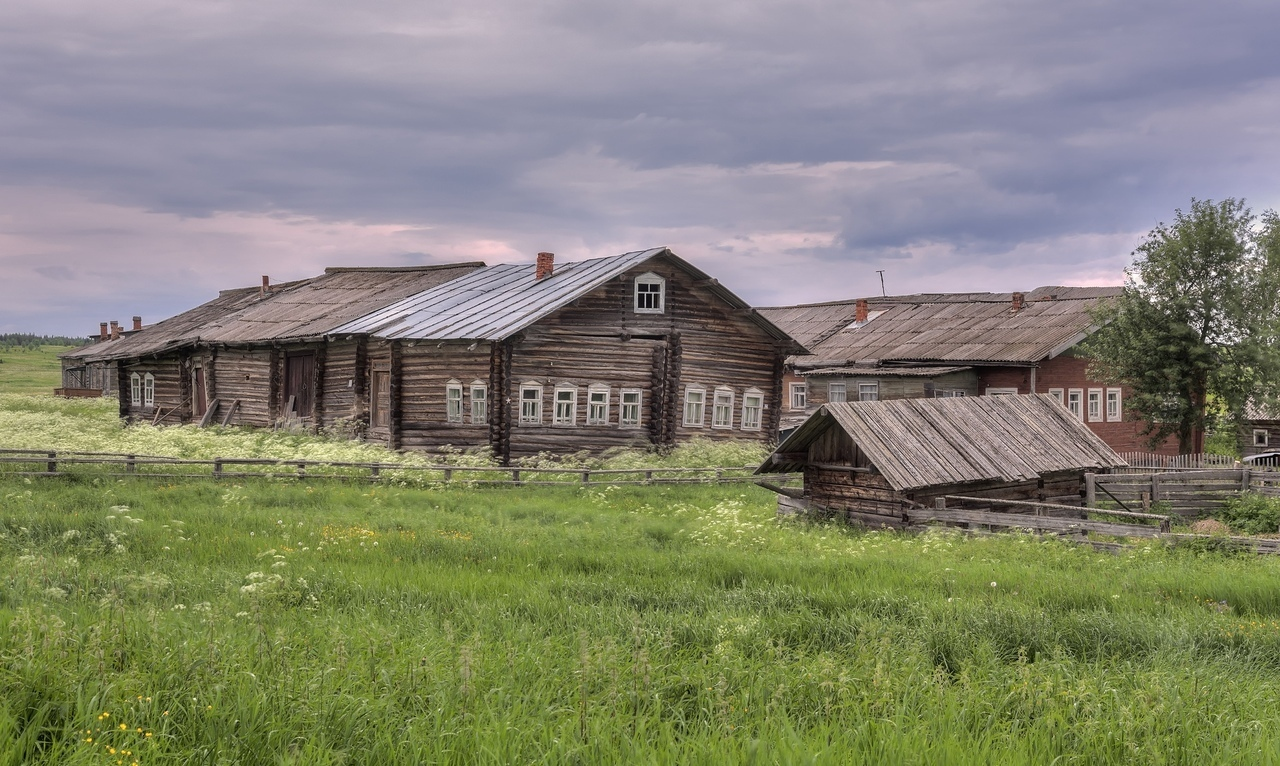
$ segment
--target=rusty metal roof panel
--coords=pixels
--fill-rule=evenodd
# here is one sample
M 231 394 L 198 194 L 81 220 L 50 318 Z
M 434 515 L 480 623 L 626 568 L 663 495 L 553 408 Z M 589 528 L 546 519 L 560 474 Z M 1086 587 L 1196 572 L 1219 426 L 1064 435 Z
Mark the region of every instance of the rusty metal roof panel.
M 778 446 L 775 454 L 784 455 L 807 451 L 809 445 L 828 429 L 836 426 L 848 434 L 895 490 L 901 491 L 982 481 L 1025 481 L 1050 472 L 1109 469 L 1127 465 L 1113 450 L 1050 395 L 1034 395 L 895 400 L 826 404 Z M 774 462 L 772 457 L 757 469 L 757 473 L 802 471 L 805 462 L 793 459 Z

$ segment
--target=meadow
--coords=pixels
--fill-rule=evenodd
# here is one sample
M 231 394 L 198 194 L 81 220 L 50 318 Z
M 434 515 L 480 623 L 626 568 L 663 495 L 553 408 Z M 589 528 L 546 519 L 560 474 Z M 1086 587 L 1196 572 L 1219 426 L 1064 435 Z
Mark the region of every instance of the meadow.
M 41 345 L 37 348 L 5 345 L 0 347 L 0 393 L 21 394 L 51 394 L 53 390 L 61 385 L 60 363 L 56 355 L 74 347 L 68 346 Z
M 0 763 L 822 763 L 1262 763 L 1280 758 L 1280 593 L 1275 560 L 1149 545 L 1116 556 L 1029 535 L 968 538 L 944 532 L 910 536 L 775 519 L 771 494 L 755 488 L 703 486 L 606 488 L 440 489 L 285 482 L 30 480 L 8 477 L 0 486 Z

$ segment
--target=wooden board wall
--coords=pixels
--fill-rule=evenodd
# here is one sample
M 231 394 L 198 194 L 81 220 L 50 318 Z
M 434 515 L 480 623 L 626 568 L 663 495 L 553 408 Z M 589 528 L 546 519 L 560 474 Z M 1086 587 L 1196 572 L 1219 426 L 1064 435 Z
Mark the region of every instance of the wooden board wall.
M 272 425 L 273 419 L 269 411 L 272 353 L 270 349 L 260 348 L 218 348 L 212 362 L 214 384 L 209 395 L 220 400 L 221 408 L 217 416 L 219 423 L 234 400 L 240 400 L 228 424 L 266 427 Z
M 401 446 L 406 449 L 435 450 L 447 445 L 463 448 L 485 447 L 489 445 L 489 418 L 476 424 L 471 421 L 472 383 L 479 382 L 488 388 L 490 384 L 490 363 L 491 351 L 489 344 L 454 343 L 423 343 L 404 347 L 401 356 Z M 452 380 L 462 386 L 462 422 L 448 422 L 446 415 L 446 386 Z M 488 396 L 490 404 L 494 397 Z

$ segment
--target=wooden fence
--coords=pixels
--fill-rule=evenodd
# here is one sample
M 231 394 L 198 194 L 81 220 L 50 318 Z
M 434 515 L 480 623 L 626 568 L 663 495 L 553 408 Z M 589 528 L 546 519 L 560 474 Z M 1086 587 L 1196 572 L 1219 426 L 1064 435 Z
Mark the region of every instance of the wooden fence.
M 1185 469 L 1230 468 L 1235 467 L 1237 462 L 1234 457 L 1205 453 L 1172 456 L 1146 452 L 1123 452 L 1118 455 L 1128 463 L 1131 468 L 1142 469 Z
M 1191 516 L 1218 511 L 1227 500 L 1247 491 L 1272 496 L 1280 496 L 1280 472 L 1255 468 L 1229 468 L 1231 469 L 1183 470 L 1139 473 L 1085 474 L 1086 506 L 1094 508 L 1107 501 L 1131 511 L 1147 511 L 1154 503 L 1164 503 L 1172 512 L 1182 516 Z
M 565 467 L 511 467 L 439 465 L 407 465 L 395 463 L 282 460 L 251 458 L 219 458 L 196 460 L 133 454 L 0 449 L 0 475 L 39 476 L 71 476 L 82 475 L 171 479 L 203 478 L 226 479 L 264 478 L 304 480 L 317 478 L 362 481 L 408 480 L 416 482 L 466 483 L 480 485 L 634 485 L 700 483 L 734 483 L 751 481 L 755 466 L 694 468 L 589 469 Z M 777 475 L 785 481 L 790 475 Z

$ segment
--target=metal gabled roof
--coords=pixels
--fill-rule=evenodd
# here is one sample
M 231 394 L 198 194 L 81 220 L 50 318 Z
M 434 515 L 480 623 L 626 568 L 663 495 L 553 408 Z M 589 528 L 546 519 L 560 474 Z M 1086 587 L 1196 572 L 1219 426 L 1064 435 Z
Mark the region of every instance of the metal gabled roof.
M 1113 450 L 1053 397 L 1043 394 L 1010 396 L 888 400 L 824 405 L 777 448 L 775 454 L 802 452 L 826 430 L 835 426 L 843 430 L 896 491 L 982 481 L 1025 481 L 1050 472 L 1085 469 L 1106 469 L 1127 465 Z M 789 460 L 774 464 L 771 456 L 755 473 L 801 471 L 804 462 Z
M 748 319 L 777 339 L 792 340 L 789 336 L 717 282 L 663 246 L 609 257 L 557 264 L 550 275 L 540 280 L 535 278 L 536 264 L 505 264 L 484 268 L 404 299 L 384 308 L 337 327 L 331 334 L 365 334 L 388 339 L 444 340 L 504 340 L 615 278 L 661 255 L 691 275 L 732 307 L 746 311 Z

